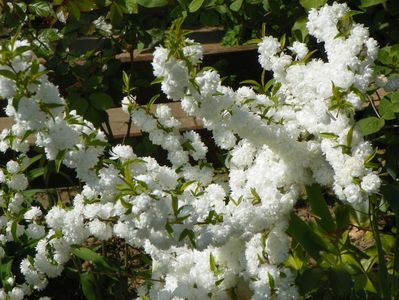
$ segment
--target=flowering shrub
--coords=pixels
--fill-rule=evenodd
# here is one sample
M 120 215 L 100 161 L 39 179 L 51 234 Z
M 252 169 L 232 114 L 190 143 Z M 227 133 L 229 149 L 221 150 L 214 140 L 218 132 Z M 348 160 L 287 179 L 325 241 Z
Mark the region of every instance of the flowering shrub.
M 365 141 L 354 119 L 355 111 L 362 109 L 364 96 L 373 80 L 372 68 L 378 49 L 376 41 L 369 37 L 367 28 L 351 21 L 351 13 L 344 3 L 309 11 L 308 32 L 324 46 L 326 59 L 311 59 L 312 54 L 304 43 L 296 42 L 286 50 L 274 37 L 264 37 L 259 46 L 259 61 L 264 70 L 273 73 L 273 80 L 235 90 L 223 85 L 218 73 L 211 69 L 201 69 L 202 48 L 175 29 L 165 48 L 157 47 L 153 59 L 154 76 L 158 77 L 163 91 L 169 99 L 178 100 L 188 115 L 202 119 L 217 145 L 230 153 L 226 162 L 228 178 L 219 175 L 207 161 L 207 148 L 198 133 L 191 131 L 180 133 L 179 125 L 167 105 L 158 105 L 156 111 L 137 105 L 132 94 L 122 100 L 122 108 L 132 116 L 133 122 L 149 135 L 150 140 L 167 151 L 170 166 L 160 165 L 153 157 L 138 157 L 129 145 L 117 145 L 105 154 L 106 141 L 104 134 L 73 111 L 68 111 L 56 87 L 49 81 L 44 68 L 34 59 L 28 45 L 23 41 L 13 40 L 1 46 L 0 97 L 8 99 L 6 115 L 14 117 L 15 125 L 1 133 L 0 151 L 10 150 L 20 153 L 0 170 L 0 181 L 2 185 L 0 228 L 0 260 L 11 267 L 3 272 L 0 299 L 22 299 L 44 290 L 51 279 L 61 275 L 65 265 L 73 256 L 88 257 L 84 246 L 89 236 L 104 241 L 117 237 L 149 254 L 152 260 L 151 281 L 139 288 L 138 294 L 145 299 L 217 299 L 240 298 L 263 299 L 273 297 L 280 299 L 295 299 L 299 297 L 294 272 L 283 263 L 288 259 L 290 239 L 286 232 L 294 205 L 304 193 L 303 186 L 317 184 L 332 189 L 338 199 L 362 211 L 367 211 L 368 198 L 379 190 L 381 182 L 378 174 L 366 166 L 374 151 L 370 143 Z M 86 183 L 70 207 L 60 203 L 47 209 L 37 205 L 26 191 L 29 184 L 25 172 L 32 160 L 28 155 L 28 139 L 33 139 L 36 146 L 44 149 L 47 159 L 75 170 L 78 178 Z M 26 245 L 26 254 L 15 256 L 11 251 L 13 244 Z

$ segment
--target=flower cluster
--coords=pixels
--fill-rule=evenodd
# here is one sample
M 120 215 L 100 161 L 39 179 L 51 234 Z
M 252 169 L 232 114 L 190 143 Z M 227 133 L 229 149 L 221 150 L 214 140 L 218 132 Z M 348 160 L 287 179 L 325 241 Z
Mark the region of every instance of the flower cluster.
M 0 259 L 9 256 L 6 245 L 23 237 L 36 245 L 34 254 L 18 262 L 22 278 L 13 275 L 3 280 L 0 298 L 18 299 L 44 289 L 50 279 L 61 275 L 74 247 L 81 245 L 90 237 L 107 240 L 114 236 L 124 239 L 130 245 L 141 248 L 152 257 L 152 283 L 139 288 L 139 294 L 154 299 L 229 299 L 232 294 L 240 298 L 263 299 L 297 299 L 298 295 L 292 272 L 282 264 L 288 258 L 289 238 L 286 233 L 290 214 L 296 201 L 303 193 L 303 185 L 315 183 L 332 188 L 339 199 L 356 206 L 366 203 L 367 196 L 379 190 L 380 178 L 363 164 L 373 152 L 371 145 L 364 140 L 354 121 L 354 110 L 362 108 L 361 97 L 372 80 L 371 67 L 377 51 L 376 42 L 368 36 L 367 29 L 350 21 L 345 28 L 340 28 L 342 18 L 347 18 L 349 11 L 345 4 L 336 4 L 310 11 L 307 27 L 310 34 L 323 44 L 328 59 L 309 59 L 307 45 L 297 42 L 284 51 L 276 38 L 265 37 L 259 45 L 259 62 L 265 70 L 272 71 L 275 82 L 273 89 L 261 94 L 246 86 L 235 90 L 223 85 L 218 72 L 209 69 L 199 70 L 202 54 L 201 47 L 190 40 L 180 52 L 158 46 L 153 59 L 154 75 L 162 78 L 162 90 L 169 99 L 179 100 L 187 114 L 201 119 L 219 147 L 228 150 L 229 155 L 226 161 L 227 177 L 219 176 L 206 160 L 207 148 L 195 131 L 181 132 L 179 123 L 166 105 L 159 105 L 155 110 L 137 106 L 132 96 L 123 99 L 123 109 L 131 114 L 133 122 L 149 135 L 150 140 L 167 151 L 170 166 L 160 165 L 153 157 L 138 157 L 129 145 L 116 145 L 109 151 L 108 160 L 98 159 L 104 153 L 105 139 L 103 134 L 74 112 L 68 112 L 56 86 L 50 83 L 43 67 L 33 61 L 30 52 L 21 50 L 19 42 L 10 46 L 10 53 L 16 53 L 11 61 L 0 68 L 14 75 L 0 78 L 0 96 L 8 99 L 7 114 L 15 118 L 15 126 L 1 133 L 0 151 L 5 152 L 8 148 L 22 153 L 0 170 L 0 183 L 3 189 L 0 199 Z M 23 193 L 29 186 L 24 172 L 29 165 L 28 138 L 43 149 L 48 160 L 54 160 L 76 170 L 77 177 L 86 183 L 69 207 L 54 206 L 45 211 Z M 19 80 L 26 77 L 34 80 Z

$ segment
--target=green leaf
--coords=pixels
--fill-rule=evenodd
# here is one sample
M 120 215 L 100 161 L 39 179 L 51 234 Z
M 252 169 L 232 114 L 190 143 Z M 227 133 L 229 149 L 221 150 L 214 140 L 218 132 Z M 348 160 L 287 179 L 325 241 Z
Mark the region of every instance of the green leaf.
M 48 1 L 36 1 L 33 3 L 29 4 L 28 9 L 29 7 L 29 11 L 41 17 L 47 17 L 54 13 L 52 7 Z
M 40 168 L 36 168 L 32 170 L 31 170 L 27 173 L 27 177 L 29 181 L 31 181 L 44 175 L 44 169 L 46 168 L 42 167 L 38 167 Z
M 157 94 L 153 96 L 147 104 L 146 107 L 147 107 L 147 111 L 149 111 L 152 107 L 153 105 L 160 96 L 160 94 Z
M 14 54 L 18 56 L 30 50 L 32 48 L 29 46 L 21 46 L 17 48 L 16 48 L 14 52 Z
M 237 0 L 233 1 L 230 5 L 230 9 L 233 11 L 238 12 L 240 10 L 243 3 L 243 0 Z
M 210 269 L 213 273 L 217 272 L 217 267 L 215 259 L 212 253 L 210 253 L 210 257 L 209 259 L 210 265 Z
M 245 80 L 240 82 L 240 84 L 247 84 L 254 87 L 259 87 L 260 89 L 261 85 L 261 84 L 254 80 L 252 80 L 248 79 L 250 80 Z
M 382 119 L 375 117 L 368 117 L 358 121 L 357 123 L 363 135 L 369 135 L 375 133 L 379 131 L 384 127 L 385 123 L 386 122 Z
M 61 165 L 63 161 L 66 151 L 67 150 L 63 150 L 59 151 L 56 157 L 55 162 L 55 168 L 57 173 L 61 172 L 60 171 Z
M 326 232 L 333 232 L 336 228 L 333 218 L 329 210 L 326 202 L 322 194 L 320 186 L 316 184 L 312 184 L 311 186 L 306 186 L 306 190 L 308 198 L 307 198 L 311 207 L 312 213 L 321 218 L 316 221 Z
M 395 119 L 395 113 L 394 110 L 393 112 L 394 106 L 390 101 L 385 98 L 383 99 L 382 99 L 378 107 L 379 112 L 382 118 L 386 120 L 391 120 Z
M 255 205 L 261 203 L 261 198 L 257 192 L 255 188 L 251 188 L 250 190 L 253 197 L 252 196 L 252 201 L 251 201 L 253 205 Z
M 206 9 L 208 10 L 201 10 L 200 21 L 202 25 L 207 26 L 215 26 L 220 25 L 220 19 L 219 15 L 216 11 L 211 9 Z
M 192 245 L 195 247 L 196 243 L 195 245 L 195 235 L 193 231 L 194 230 L 190 230 L 186 228 L 185 228 L 181 233 L 179 237 L 179 241 L 181 241 L 187 237 L 188 237 Z
M 135 0 L 125 0 L 125 6 L 127 15 L 128 14 L 134 14 L 138 13 L 138 8 L 137 1 Z
M 388 0 L 361 0 L 359 6 L 363 8 L 369 7 L 385 3 Z
M 381 193 L 383 194 L 384 198 L 389 204 L 396 215 L 399 215 L 399 184 L 397 183 L 389 183 L 391 184 L 383 185 L 381 187 Z
M 105 257 L 104 257 L 92 250 L 88 248 L 82 247 L 78 247 L 80 248 L 73 248 L 72 251 L 73 254 L 83 260 L 91 262 L 95 267 L 97 269 L 100 271 L 109 272 L 116 272 L 119 270 L 114 266 L 113 266 L 107 261 Z
M 84 115 L 88 109 L 89 108 L 89 104 L 87 100 L 87 99 L 84 98 L 77 95 L 71 95 L 66 99 L 68 99 L 67 103 L 69 104 L 69 109 L 72 110 L 76 110 L 76 112 L 80 115 Z
M 145 7 L 149 8 L 158 7 L 162 7 L 167 5 L 168 3 L 168 1 L 166 0 L 137 0 L 137 4 L 138 4 Z
M 194 0 L 189 4 L 189 8 L 188 6 L 190 12 L 195 12 L 200 9 L 204 1 L 205 0 Z
M 17 77 L 15 73 L 9 70 L 3 69 L 1 69 L 0 72 L 0 76 L 2 76 L 12 80 L 16 80 Z
M 280 38 L 280 47 L 281 49 L 285 48 L 286 40 L 286 34 L 283 34 Z
M 384 98 L 386 98 L 390 99 L 390 101 L 394 104 L 399 104 L 399 91 L 398 91 L 391 93 L 385 96 Z
M 95 1 L 91 0 L 74 0 L 74 1 L 79 8 L 81 12 L 89 12 L 93 10 L 96 6 L 96 5 Z
M 191 181 L 184 182 L 179 188 L 179 193 L 183 193 L 187 187 L 194 183 L 195 182 L 196 182 L 195 180 L 191 180 Z
M 9 257 L 5 256 L 7 257 L 3 257 L 0 261 L 0 273 L 1 279 L 5 279 L 11 277 L 12 277 L 12 269 L 13 259 Z
M 312 8 L 318 8 L 322 6 L 327 3 L 327 0 L 301 0 L 299 1 L 301 5 L 301 6 L 305 8 L 307 11 L 311 9 Z
M 320 135 L 320 137 L 330 139 L 336 139 L 339 137 L 336 134 L 327 132 L 321 132 Z
M 17 234 L 18 220 L 14 220 L 12 223 L 11 228 L 11 233 L 14 240 L 14 241 L 18 241 L 19 240 Z
M 272 297 L 275 293 L 276 291 L 276 284 L 274 279 L 272 275 L 268 272 L 267 275 L 268 273 L 268 281 L 271 291 Z
M 102 294 L 101 296 L 100 288 L 93 273 L 87 272 L 85 272 L 80 274 L 80 285 L 81 283 L 83 293 L 87 300 L 95 300 L 102 299 Z
M 346 205 L 338 205 L 335 209 L 334 213 L 335 213 L 337 228 L 337 229 L 342 230 L 349 228 L 350 224 L 350 208 Z
M 352 126 L 349 130 L 347 134 L 346 143 L 346 145 L 349 149 L 350 152 L 351 150 L 353 138 L 353 134 L 354 126 Z
M 306 26 L 308 20 L 307 17 L 302 16 L 304 17 L 299 17 L 295 22 L 292 28 L 291 29 L 292 36 L 296 38 L 295 39 L 299 41 L 304 42 L 306 37 L 309 35 L 308 30 Z
M 172 195 L 172 208 L 175 216 L 179 215 L 178 214 L 178 197 L 176 195 Z
M 70 1 L 69 3 L 68 1 L 67 7 L 68 5 L 68 9 L 72 15 L 76 20 L 79 20 L 80 18 L 81 12 L 79 8 L 76 4 L 76 3 Z
M 302 246 L 314 259 L 319 260 L 321 256 L 320 255 L 320 251 L 327 250 L 324 242 L 323 241 L 306 222 L 301 219 L 293 212 L 291 215 L 289 226 L 287 232 L 290 236 Z
M 113 106 L 113 102 L 112 98 L 108 94 L 101 92 L 96 92 L 92 94 L 89 97 L 90 104 L 97 109 L 100 110 L 104 111 L 109 108 Z
M 310 269 L 306 269 L 303 273 L 298 276 L 297 281 L 298 286 L 302 294 L 304 295 L 311 292 L 316 291 L 322 287 L 323 285 L 323 281 L 326 280 L 324 275 L 324 271 L 319 267 L 315 267 L 317 268 Z

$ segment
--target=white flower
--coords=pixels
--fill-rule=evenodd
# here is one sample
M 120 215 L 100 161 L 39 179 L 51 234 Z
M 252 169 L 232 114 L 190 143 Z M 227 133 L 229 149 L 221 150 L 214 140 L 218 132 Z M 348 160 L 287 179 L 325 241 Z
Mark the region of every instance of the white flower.
M 36 206 L 32 206 L 24 215 L 24 219 L 29 220 L 33 220 L 38 218 L 42 216 L 42 212 L 40 208 Z
M 110 159 L 115 160 L 120 159 L 123 161 L 133 158 L 134 158 L 134 155 L 133 150 L 131 147 L 131 146 L 119 144 L 113 147 L 110 152 Z
M 5 182 L 6 178 L 5 174 L 4 174 L 3 170 L 0 169 L 0 183 L 1 183 Z
M 14 81 L 4 77 L 0 75 L 0 98 L 7 99 L 14 97 L 14 96 L 16 92 L 16 85 Z M 4 69 L 4 67 L 0 65 L 0 69 Z
M 289 244 L 289 240 L 287 235 L 284 231 L 280 230 L 276 229 L 278 230 L 272 230 L 269 234 L 266 240 L 266 247 L 265 249 L 271 263 L 275 264 L 279 264 L 285 261 L 288 257 Z
M 46 231 L 44 226 L 43 225 L 33 224 L 29 224 L 26 230 L 26 233 L 30 238 L 35 239 L 39 239 L 43 238 L 46 234 Z
M 136 101 L 136 97 L 132 95 L 128 95 L 123 98 L 121 104 L 122 110 L 130 115 L 131 115 L 132 112 L 134 108 L 137 104 Z
M 93 23 L 93 24 L 96 28 L 98 30 L 104 34 L 109 35 L 112 33 L 112 25 L 106 22 L 104 16 L 100 16 L 100 17 L 94 20 Z
M 260 63 L 262 67 L 266 70 L 271 70 L 271 58 L 276 55 L 279 51 L 280 49 L 280 45 L 279 41 L 275 38 L 271 37 L 263 37 L 262 42 L 258 44 L 259 60 Z
M 370 173 L 362 178 L 361 187 L 363 190 L 369 194 L 377 193 L 381 185 L 381 180 L 378 175 L 374 174 L 375 173 Z
M 16 193 L 11 199 L 11 200 L 8 205 L 8 209 L 13 212 L 16 213 L 18 213 L 21 209 L 22 208 L 21 205 L 24 201 L 24 200 L 23 196 L 19 193 Z
M 100 221 L 97 219 L 95 219 L 89 223 L 89 229 L 91 233 L 93 235 L 101 240 L 107 240 L 112 237 L 112 232 L 113 234 L 112 228 L 110 225 Z
M 24 294 L 22 289 L 18 287 L 14 287 L 8 294 L 10 300 L 22 300 L 24 298 Z
M 20 169 L 19 163 L 13 160 L 9 160 L 11 161 L 8 161 L 6 165 L 7 169 L 8 172 L 12 174 L 18 173 Z
M 62 209 L 56 206 L 54 206 L 54 207 L 50 209 L 45 218 L 48 226 L 53 229 L 60 229 L 63 227 L 64 223 L 65 214 L 66 212 Z
M 292 46 L 288 48 L 295 53 L 298 60 L 302 60 L 307 54 L 309 50 L 308 49 L 306 45 L 306 44 L 296 41 L 295 41 Z

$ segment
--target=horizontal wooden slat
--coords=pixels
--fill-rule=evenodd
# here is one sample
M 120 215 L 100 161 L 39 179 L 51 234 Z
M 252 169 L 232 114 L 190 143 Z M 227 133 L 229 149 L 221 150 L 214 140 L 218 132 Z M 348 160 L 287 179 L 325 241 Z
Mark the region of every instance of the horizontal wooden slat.
M 257 45 L 246 45 L 230 47 L 225 47 L 218 43 L 210 43 L 208 44 L 202 44 L 204 53 L 204 55 L 210 55 L 230 53 L 236 53 L 240 52 L 251 51 L 257 49 Z M 135 62 L 139 62 L 152 61 L 153 57 L 152 52 L 142 52 L 135 50 L 134 53 L 133 59 Z M 117 59 L 124 63 L 131 62 L 131 55 L 128 53 L 123 53 L 116 55 Z

